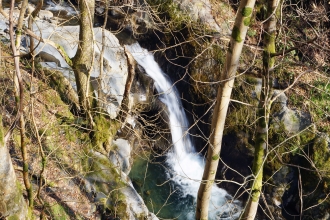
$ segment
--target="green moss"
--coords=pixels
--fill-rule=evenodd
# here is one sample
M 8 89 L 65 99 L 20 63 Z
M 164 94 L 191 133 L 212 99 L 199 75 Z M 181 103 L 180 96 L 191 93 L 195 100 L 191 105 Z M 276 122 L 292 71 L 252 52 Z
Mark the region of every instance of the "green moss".
M 250 26 L 251 22 L 251 17 L 248 17 L 244 19 L 243 22 L 245 26 Z
M 257 78 L 255 77 L 249 76 L 247 75 L 245 79 L 246 82 L 252 85 L 256 85 L 258 82 Z
M 264 67 L 268 68 L 272 68 L 274 66 L 275 62 L 275 58 L 270 55 L 274 53 L 275 53 L 275 36 L 276 38 L 275 32 L 270 32 L 272 33 L 267 33 L 264 35 L 265 41 L 265 48 L 263 54 L 263 59 Z
M 120 192 L 120 188 L 124 187 L 126 185 L 120 184 L 122 183 L 116 184 L 119 182 L 109 182 L 110 185 L 111 183 L 111 188 L 106 188 L 98 183 L 94 184 L 95 185 L 98 192 L 102 192 L 106 195 L 108 195 L 106 197 L 102 198 L 98 201 L 98 205 L 105 211 L 103 212 L 109 212 L 113 215 L 122 219 L 127 219 L 129 218 L 127 211 L 127 202 L 126 204 L 127 199 L 125 195 L 124 194 Z
M 50 78 L 47 85 L 40 85 L 40 87 L 46 87 L 44 88 L 48 90 L 48 84 L 50 87 L 51 86 L 55 91 L 56 89 L 57 94 L 54 94 L 54 91 L 51 92 L 44 92 L 42 93 L 46 100 L 50 102 L 47 103 L 51 103 L 50 106 L 56 105 L 61 106 L 67 105 L 72 106 L 71 108 L 75 109 L 76 112 L 78 110 L 77 109 L 78 97 L 76 93 L 71 86 L 70 83 L 63 75 L 60 71 L 52 70 L 50 70 L 46 68 L 42 68 L 40 71 L 44 73 L 46 77 Z M 66 110 L 62 112 L 60 114 L 66 117 L 72 118 L 70 110 L 70 108 L 62 108 Z
M 318 137 L 315 142 L 313 146 L 313 161 L 315 165 L 319 170 L 320 172 L 329 177 L 330 177 L 330 154 L 328 146 L 329 144 L 326 138 L 322 137 Z
M 253 10 L 253 9 L 249 7 L 244 7 L 242 10 L 242 16 L 247 17 L 251 15 Z
M 4 134 L 2 122 L 2 115 L 0 115 L 0 147 L 4 147 L 5 143 L 4 142 Z
M 116 195 L 112 196 L 111 201 L 116 201 L 108 207 L 113 213 L 116 213 L 116 216 L 119 217 L 121 218 L 119 219 L 129 219 L 128 213 L 127 212 L 128 208 L 128 204 L 123 200 L 118 198 L 118 192 Z M 120 195 L 122 195 L 121 193 Z
M 47 162 L 47 159 L 46 158 L 42 158 L 42 167 L 45 167 Z
M 288 154 L 284 154 L 285 152 L 290 150 L 286 147 L 292 148 L 291 144 L 287 142 L 286 144 L 281 146 L 281 147 L 276 148 L 276 151 L 272 151 L 267 158 L 267 162 L 265 166 L 265 174 L 271 177 L 273 173 L 278 170 L 282 167 L 282 162 L 280 161 L 287 162 L 290 158 L 285 157 Z M 273 145 L 274 144 L 275 146 L 279 143 L 283 142 L 287 137 L 285 130 L 285 127 L 283 123 L 279 123 L 281 124 L 271 124 L 271 125 L 268 131 L 268 136 L 269 144 Z M 278 157 L 280 156 L 281 158 Z
M 72 66 L 72 61 L 68 55 L 67 54 L 63 47 L 61 45 L 57 45 L 57 48 L 64 57 L 63 57 L 69 66 Z
M 8 201 L 7 205 L 8 210 L 16 209 L 17 206 L 24 206 L 25 204 L 25 202 L 22 195 L 23 195 L 23 192 L 21 184 L 17 181 L 16 182 L 16 191 L 12 200 L 13 201 Z M 21 219 L 19 218 L 21 210 L 19 210 L 15 213 L 10 213 L 14 215 L 8 216 L 8 220 L 11 219 Z M 24 207 L 21 207 L 22 210 L 24 210 Z M 30 219 L 32 218 L 28 218 L 26 219 Z M 1 206 L 1 202 L 0 204 Z
M 55 182 L 51 181 L 52 182 L 47 182 L 47 186 L 52 187 L 56 187 L 57 185 Z
M 191 12 L 187 12 L 185 9 L 181 9 L 179 4 L 177 2 L 170 0 L 147 0 L 148 4 L 153 7 L 152 8 L 157 15 L 166 25 L 163 26 L 164 30 L 164 33 L 168 32 L 170 34 L 166 34 L 165 38 L 173 39 L 173 33 L 183 31 L 189 29 L 188 35 L 193 35 L 194 39 L 198 35 L 204 35 L 213 31 L 209 29 L 208 25 L 206 25 L 197 18 L 195 21 L 195 15 L 190 16 Z M 224 3 L 219 3 L 219 6 L 224 5 Z M 165 44 L 169 40 L 164 40 Z
M 265 165 L 265 175 L 271 178 L 273 174 L 283 166 L 283 163 L 286 164 L 292 163 L 292 160 L 298 156 L 305 154 L 306 149 L 312 144 L 315 138 L 315 130 L 311 129 L 306 130 L 291 138 L 292 134 L 287 134 L 285 127 L 283 123 L 276 124 L 272 123 L 268 131 L 269 143 L 270 146 L 276 146 L 275 150 L 271 152 L 267 158 L 267 161 Z M 283 142 L 283 144 L 279 146 L 276 145 Z M 308 166 L 307 164 L 302 166 Z M 301 160 L 299 163 L 301 164 Z
M 15 214 L 15 215 L 10 216 L 6 219 L 11 220 L 20 220 L 19 216 Z
M 245 125 L 250 124 L 255 124 L 256 119 L 256 115 L 255 108 L 252 108 L 249 106 L 236 103 L 232 103 L 227 116 L 226 121 L 226 126 L 225 133 L 227 134 L 233 132 L 237 134 L 244 132 L 252 135 L 251 129 L 254 129 Z M 251 96 L 254 92 L 255 86 L 258 82 L 258 81 L 255 77 L 247 75 L 242 76 L 244 77 L 240 77 L 235 81 L 235 85 L 233 89 L 232 95 L 232 99 L 237 100 L 257 106 L 258 102 L 259 101 Z M 245 146 L 250 146 L 247 142 Z
M 29 164 L 25 163 L 23 165 L 23 170 L 24 172 L 28 172 L 28 165 Z
M 88 149 L 86 149 L 90 151 L 86 153 L 86 157 L 81 159 L 83 159 L 84 166 L 83 164 L 84 171 L 88 173 L 86 176 L 87 178 L 96 179 L 102 179 L 103 181 L 99 183 L 95 181 L 95 185 L 98 190 L 104 192 L 105 194 L 108 190 L 109 185 L 108 184 L 104 185 L 105 182 L 110 183 L 112 183 L 110 185 L 115 188 L 120 188 L 126 185 L 125 181 L 121 179 L 119 172 L 115 167 L 110 161 L 108 158 L 103 155 L 97 155 Z
M 16 35 L 22 35 L 22 30 L 20 29 L 18 29 L 15 31 Z
M 308 97 L 310 100 L 308 103 L 308 110 L 310 111 L 314 121 L 315 121 L 317 125 L 319 130 L 325 132 L 329 132 L 330 130 L 330 126 L 329 128 L 328 123 L 323 123 L 328 120 L 324 116 L 330 114 L 329 109 L 330 111 L 330 85 L 328 81 L 329 80 L 319 79 L 319 80 L 315 80 L 313 83 L 313 87 L 309 88 L 308 92 L 307 90 Z M 306 100 L 302 98 L 302 102 Z
M 104 116 L 99 114 L 100 115 L 98 115 L 94 117 L 95 127 L 93 133 L 92 143 L 99 149 L 101 149 L 106 145 L 111 145 L 111 142 L 117 131 L 119 127 L 119 123 L 117 121 L 109 119 Z
M 33 211 L 34 207 L 28 207 L 28 215 L 27 219 L 30 220 L 35 220 L 35 215 L 34 217 Z
M 308 170 L 302 169 L 301 171 L 301 175 L 303 186 L 304 191 L 307 193 L 312 192 L 309 196 L 304 198 L 304 204 L 309 205 L 314 205 L 316 200 L 318 203 L 323 202 L 318 205 L 318 212 L 324 213 L 324 209 L 325 210 L 329 209 L 330 205 L 328 199 L 324 200 L 325 196 L 330 193 L 329 189 L 330 181 L 330 154 L 328 146 L 329 144 L 327 140 L 328 136 L 323 133 L 319 133 L 317 138 L 314 141 L 313 145 L 307 148 L 305 152 L 309 154 L 309 159 L 311 159 L 313 163 L 303 157 L 300 158 L 302 162 L 302 166 L 308 168 Z M 316 212 L 312 213 L 313 217 L 316 217 Z
M 55 205 L 50 205 L 49 208 L 50 210 L 49 211 L 52 218 L 52 219 L 57 220 L 65 220 L 70 219 L 70 217 L 67 213 L 64 207 L 59 204 L 53 204 Z
M 16 181 L 16 185 L 17 189 L 20 193 L 23 191 L 23 188 L 19 181 Z
M 212 160 L 218 160 L 219 159 L 219 155 L 217 154 L 212 156 Z
M 129 199 L 119 190 L 128 185 L 121 177 L 120 172 L 118 172 L 114 166 L 106 156 L 100 154 L 90 150 L 85 153 L 86 157 L 84 160 L 86 164 L 85 169 L 86 174 L 85 178 L 92 182 L 97 192 L 104 196 L 98 200 L 97 204 L 101 209 L 103 213 L 109 213 L 113 216 L 118 217 L 121 219 L 129 219 L 129 216 L 127 216 L 127 212 L 128 206 L 126 202 Z
M 191 84 L 190 91 L 195 102 L 209 102 L 210 98 L 211 100 L 217 92 L 217 86 L 213 84 L 211 85 L 207 82 L 211 82 L 218 81 L 220 78 L 221 70 L 224 64 L 226 55 L 222 48 L 217 45 L 214 45 L 210 48 L 208 43 L 202 45 L 204 46 L 196 45 L 195 49 L 196 55 L 202 53 L 203 53 L 203 56 L 197 56 L 196 59 L 189 68 L 191 72 Z M 204 49 L 208 46 L 210 49 L 206 50 Z M 188 52 L 189 47 L 186 51 Z
M 270 115 L 274 115 L 279 113 L 284 110 L 283 109 L 282 103 L 274 102 L 271 107 L 270 111 Z
M 148 4 L 155 7 L 153 8 L 158 11 L 155 13 L 160 13 L 160 17 L 167 21 L 167 27 L 173 31 L 179 30 L 192 23 L 194 23 L 188 14 L 183 11 L 180 9 L 178 4 L 170 0 L 155 0 L 157 1 L 151 0 L 147 0 Z
M 253 164 L 252 170 L 254 175 L 256 176 L 252 188 L 252 195 L 251 197 L 252 201 L 257 202 L 259 199 L 262 186 L 263 172 L 264 149 L 266 137 L 267 133 L 261 133 L 257 134 L 257 139 L 255 144 L 255 148 Z
M 238 27 L 234 26 L 233 29 L 232 33 L 232 37 L 235 41 L 239 43 L 242 42 L 242 39 L 240 35 L 240 31 Z

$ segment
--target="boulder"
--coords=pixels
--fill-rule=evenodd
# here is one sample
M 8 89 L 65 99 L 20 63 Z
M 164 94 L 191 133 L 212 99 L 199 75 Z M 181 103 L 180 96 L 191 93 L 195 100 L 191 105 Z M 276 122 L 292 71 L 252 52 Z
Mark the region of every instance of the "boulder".
M 273 102 L 278 105 L 279 105 L 278 111 L 274 113 L 274 117 L 272 121 L 275 125 L 275 127 L 279 128 L 280 126 L 284 126 L 285 130 L 291 134 L 295 134 L 309 126 L 312 122 L 311 115 L 307 112 L 303 112 L 296 109 L 290 109 L 287 105 L 287 101 L 288 99 L 284 92 L 280 90 L 275 90 L 273 96 L 278 96 L 277 99 Z
M 149 212 L 141 197 L 134 188 L 129 177 L 123 172 L 112 164 L 106 156 L 94 151 L 90 151 L 88 154 L 88 158 L 85 165 L 88 170 L 88 173 L 85 177 L 85 186 L 86 192 L 93 195 L 95 204 L 102 207 L 103 211 L 110 212 L 107 214 L 105 213 L 101 214 L 122 219 L 131 219 L 129 220 L 140 219 L 156 220 L 158 219 L 153 213 Z
M 204 24 L 210 29 L 219 33 L 223 36 L 230 35 L 231 31 L 231 24 L 227 23 L 229 19 L 219 18 L 225 14 L 227 15 L 224 17 L 234 18 L 234 13 L 230 6 L 225 4 L 224 2 L 219 1 L 216 3 L 212 3 L 208 0 L 173 0 L 173 2 L 179 6 L 183 13 L 187 13 L 193 21 L 200 21 Z M 221 16 L 218 16 L 219 10 L 222 10 Z M 220 20 L 217 19 L 222 19 Z
M 115 118 L 117 116 L 123 97 L 127 76 L 127 63 L 123 48 L 119 43 L 118 39 L 109 31 L 105 31 L 105 41 L 104 45 L 105 49 L 103 64 L 100 64 L 100 55 L 102 48 L 102 28 L 94 28 L 95 40 L 95 52 L 94 65 L 91 74 L 92 85 L 95 91 L 101 91 L 101 97 L 97 97 L 101 99 L 102 104 L 109 114 L 111 118 Z M 77 44 L 79 37 L 79 26 L 57 26 L 44 21 L 36 21 L 34 28 L 36 34 L 41 35 L 42 32 L 42 38 L 48 38 L 64 50 L 69 58 L 73 58 L 77 49 Z M 55 68 L 58 70 L 63 70 L 63 75 L 71 81 L 73 88 L 76 88 L 75 82 L 71 80 L 74 76 L 72 69 L 58 51 L 58 50 L 51 46 L 43 43 L 38 44 L 37 40 L 34 45 L 38 45 L 35 52 L 46 62 L 52 62 L 57 64 L 57 67 L 52 66 L 51 68 Z M 103 75 L 100 77 L 100 69 L 103 68 Z M 42 62 L 43 67 L 51 67 L 46 65 Z M 100 94 L 94 93 L 97 96 Z

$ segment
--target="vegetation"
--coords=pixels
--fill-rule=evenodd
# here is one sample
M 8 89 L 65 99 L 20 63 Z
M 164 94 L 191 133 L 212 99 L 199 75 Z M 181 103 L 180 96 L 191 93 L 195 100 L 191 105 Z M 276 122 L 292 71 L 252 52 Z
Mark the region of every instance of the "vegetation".
M 326 219 L 330 214 L 329 92 L 329 6 L 326 1 L 258 1 L 255 8 L 254 1 L 242 0 L 237 4 L 212 0 L 208 3 L 165 0 L 149 1 L 141 5 L 140 1 L 127 0 L 125 5 L 117 2 L 96 5 L 96 11 L 101 14 L 101 18 L 94 16 L 95 1 L 89 0 L 71 5 L 79 9 L 79 19 L 80 31 L 77 51 L 74 57 L 70 57 L 64 47 L 34 34 L 32 28 L 42 5 L 41 0 L 31 15 L 24 15 L 28 1 L 24 0 L 17 21 L 0 6 L 0 12 L 9 23 L 10 41 L 4 31 L 0 38 L 0 104 L 0 157 L 4 159 L 0 163 L 0 187 L 9 200 L 0 196 L 0 218 L 17 219 L 85 219 L 89 218 L 114 219 L 151 219 L 150 211 L 160 210 L 155 214 L 162 218 L 161 210 L 172 202 L 170 198 L 178 189 L 173 187 L 170 180 L 163 182 L 156 181 L 156 185 L 169 185 L 170 190 L 167 200 L 159 199 L 165 204 L 153 203 L 149 196 L 155 193 L 145 186 L 148 168 L 150 162 L 162 167 L 161 171 L 173 175 L 163 159 L 172 145 L 169 133 L 166 129 L 168 117 L 166 107 L 156 100 L 164 94 L 154 95 L 150 80 L 132 58 L 127 50 L 123 50 L 127 65 L 128 78 L 122 104 L 118 103 L 110 92 L 104 98 L 92 85 L 104 83 L 91 74 L 95 68 L 114 70 L 114 66 L 99 58 L 104 56 L 105 46 L 104 29 L 102 33 L 102 47 L 97 49 L 93 26 L 104 22 L 103 27 L 110 29 L 116 25 L 116 33 L 122 42 L 137 40 L 153 52 L 162 69 L 168 72 L 178 90 L 191 125 L 188 130 L 193 138 L 198 154 L 205 158 L 205 168 L 196 200 L 196 219 L 209 219 L 209 201 L 214 183 L 223 187 L 233 195 L 228 205 L 239 199 L 243 204 L 240 219 L 308 219 Z M 42 63 L 44 58 L 33 49 L 33 45 L 38 48 L 39 43 L 48 43 L 59 53 L 74 73 L 75 84 L 68 80 L 61 71 L 47 68 Z M 143 181 L 132 174 L 133 184 L 142 197 L 148 199 L 148 211 L 133 188 L 128 175 L 134 158 L 139 158 L 137 175 L 144 175 Z M 30 52 L 21 55 L 21 41 L 27 36 L 34 38 Z M 142 213 L 134 213 L 129 199 L 140 202 Z M 107 110 L 109 103 L 118 108 L 114 118 Z M 129 147 L 115 143 L 119 139 L 127 141 Z M 29 20 L 29 26 L 24 25 L 24 18 Z M 237 11 L 234 24 L 234 13 L 219 13 Z M 203 14 L 206 8 L 211 8 L 208 14 Z M 5 2 L 5 7 L 15 8 Z M 14 25 L 18 29 L 14 36 Z M 230 28 L 230 39 L 226 34 Z

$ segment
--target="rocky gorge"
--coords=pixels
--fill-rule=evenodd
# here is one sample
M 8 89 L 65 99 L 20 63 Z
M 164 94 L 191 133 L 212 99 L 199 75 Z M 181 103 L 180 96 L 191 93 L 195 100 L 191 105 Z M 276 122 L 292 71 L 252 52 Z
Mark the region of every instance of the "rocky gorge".
M 108 12 L 107 30 L 101 30 L 105 3 L 100 1 L 96 10 L 100 15 L 94 26 L 95 60 L 91 77 L 91 83 L 98 99 L 108 115 L 108 121 L 103 123 L 103 127 L 97 128 L 101 139 L 103 132 L 110 133 L 113 138 L 109 148 L 96 148 L 91 142 L 83 120 L 73 114 L 76 87 L 73 73 L 64 57 L 52 46 L 35 41 L 39 76 L 31 79 L 27 68 L 24 79 L 30 94 L 37 94 L 38 106 L 35 110 L 38 120 L 39 133 L 43 135 L 43 144 L 49 156 L 49 170 L 45 175 L 45 188 L 43 195 L 48 215 L 55 219 L 95 218 L 100 219 L 148 219 L 169 218 L 194 219 L 193 214 L 174 213 L 170 217 L 161 212 L 167 200 L 153 206 L 152 201 L 162 192 L 156 187 L 170 181 L 164 194 L 169 197 L 178 190 L 178 197 L 186 197 L 188 209 L 194 211 L 194 197 L 178 187 L 175 178 L 186 174 L 178 174 L 169 164 L 174 164 L 175 160 L 165 159 L 177 142 L 191 137 L 193 157 L 203 157 L 210 132 L 209 124 L 220 71 L 224 63 L 226 47 L 231 31 L 235 8 L 224 2 L 194 1 L 151 1 L 147 4 L 131 3 L 113 5 Z M 327 126 L 319 128 L 317 109 L 295 96 L 282 91 L 289 87 L 284 85 L 290 80 L 282 73 L 274 81 L 272 96 L 276 97 L 269 129 L 270 143 L 273 147 L 265 163 L 265 180 L 264 198 L 260 206 L 271 211 L 259 213 L 259 219 L 294 219 L 301 214 L 302 202 L 308 208 L 305 213 L 306 218 L 325 219 L 329 216 L 329 209 L 327 185 L 328 181 L 329 140 Z M 261 59 L 260 54 L 247 45 L 239 70 L 249 70 L 237 80 L 227 123 L 227 130 L 221 155 L 221 166 L 217 173 L 218 186 L 227 190 L 228 194 L 218 188 L 226 202 L 232 212 L 223 210 L 212 219 L 237 219 L 240 208 L 248 195 L 244 192 L 253 157 L 254 131 L 249 127 L 256 120 L 253 108 L 239 104 L 236 100 L 256 106 L 262 87 L 258 71 L 258 63 L 251 65 L 254 59 Z M 56 4 L 50 2 L 39 14 L 39 19 L 34 22 L 33 32 L 44 38 L 51 40 L 61 47 L 69 57 L 73 57 L 77 48 L 79 26 L 72 26 L 73 20 L 67 25 L 59 25 L 63 14 L 70 18 L 77 16 L 77 11 L 64 3 Z M 165 104 L 163 94 L 169 90 L 159 91 L 147 70 L 150 66 L 143 66 L 128 45 L 138 41 L 145 48 L 152 52 L 162 72 L 167 73 L 177 91 L 177 99 L 182 99 L 181 108 L 188 119 L 185 125 L 173 125 L 184 130 L 176 139 L 171 134 L 171 109 Z M 35 175 L 40 171 L 38 153 L 33 147 L 36 138 L 31 134 L 30 163 L 29 171 Z M 8 43 L 8 22 L 1 16 L 0 31 L 3 44 Z M 129 79 L 129 66 L 134 66 L 134 75 L 128 98 L 124 101 L 126 85 Z M 140 171 L 152 166 L 159 163 L 165 173 L 159 174 L 159 169 L 155 167 L 157 175 Z M 155 186 L 145 187 L 148 174 L 157 179 L 160 174 L 164 179 L 156 182 Z M 18 137 L 14 135 L 10 150 L 19 168 L 19 158 L 16 154 L 15 142 Z M 21 54 L 27 53 L 30 39 L 26 36 L 22 41 Z M 327 74 L 315 73 L 323 76 L 316 80 L 321 86 L 328 84 Z M 295 89 L 305 90 L 307 79 L 303 77 Z M 158 13 L 166 12 L 164 16 L 156 17 L 150 12 L 158 5 Z M 313 194 L 301 201 L 300 191 Z M 182 188 L 188 188 L 189 183 L 179 179 Z M 4 125 L 9 125 L 13 117 L 8 114 Z M 118 120 L 124 105 L 125 111 L 124 120 Z M 318 183 L 308 180 L 312 177 L 319 178 Z M 182 203 L 180 199 L 175 199 L 168 203 Z M 40 210 L 34 209 L 33 214 L 38 217 Z M 135 61 L 131 61 L 126 54 L 131 54 Z M 254 42 L 252 34 L 247 41 Z M 309 109 L 303 108 L 301 103 L 308 105 Z M 98 62 L 103 55 L 103 62 Z M 24 69 L 31 64 L 26 63 Z M 188 174 L 186 179 L 192 179 Z M 321 171 L 314 171 L 316 167 Z

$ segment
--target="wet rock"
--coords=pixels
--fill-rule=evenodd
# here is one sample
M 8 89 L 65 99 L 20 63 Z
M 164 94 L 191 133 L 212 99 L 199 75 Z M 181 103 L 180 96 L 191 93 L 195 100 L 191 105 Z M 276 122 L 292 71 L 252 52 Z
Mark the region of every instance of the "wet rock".
M 88 162 L 89 172 L 85 177 L 87 183 L 85 188 L 87 192 L 94 195 L 94 201 L 105 213 L 101 215 L 107 215 L 120 218 L 121 219 L 140 219 L 157 220 L 158 218 L 152 213 L 150 213 L 145 205 L 143 200 L 134 188 L 129 177 L 123 172 L 113 166 L 113 165 L 107 157 L 97 152 L 91 151 L 90 150 Z
M 113 145 L 112 149 L 109 154 L 110 161 L 115 165 L 117 165 L 120 170 L 126 174 L 127 174 L 130 172 L 131 168 L 131 164 L 130 159 L 131 155 L 131 147 L 128 141 L 123 139 L 117 139 L 113 141 Z

